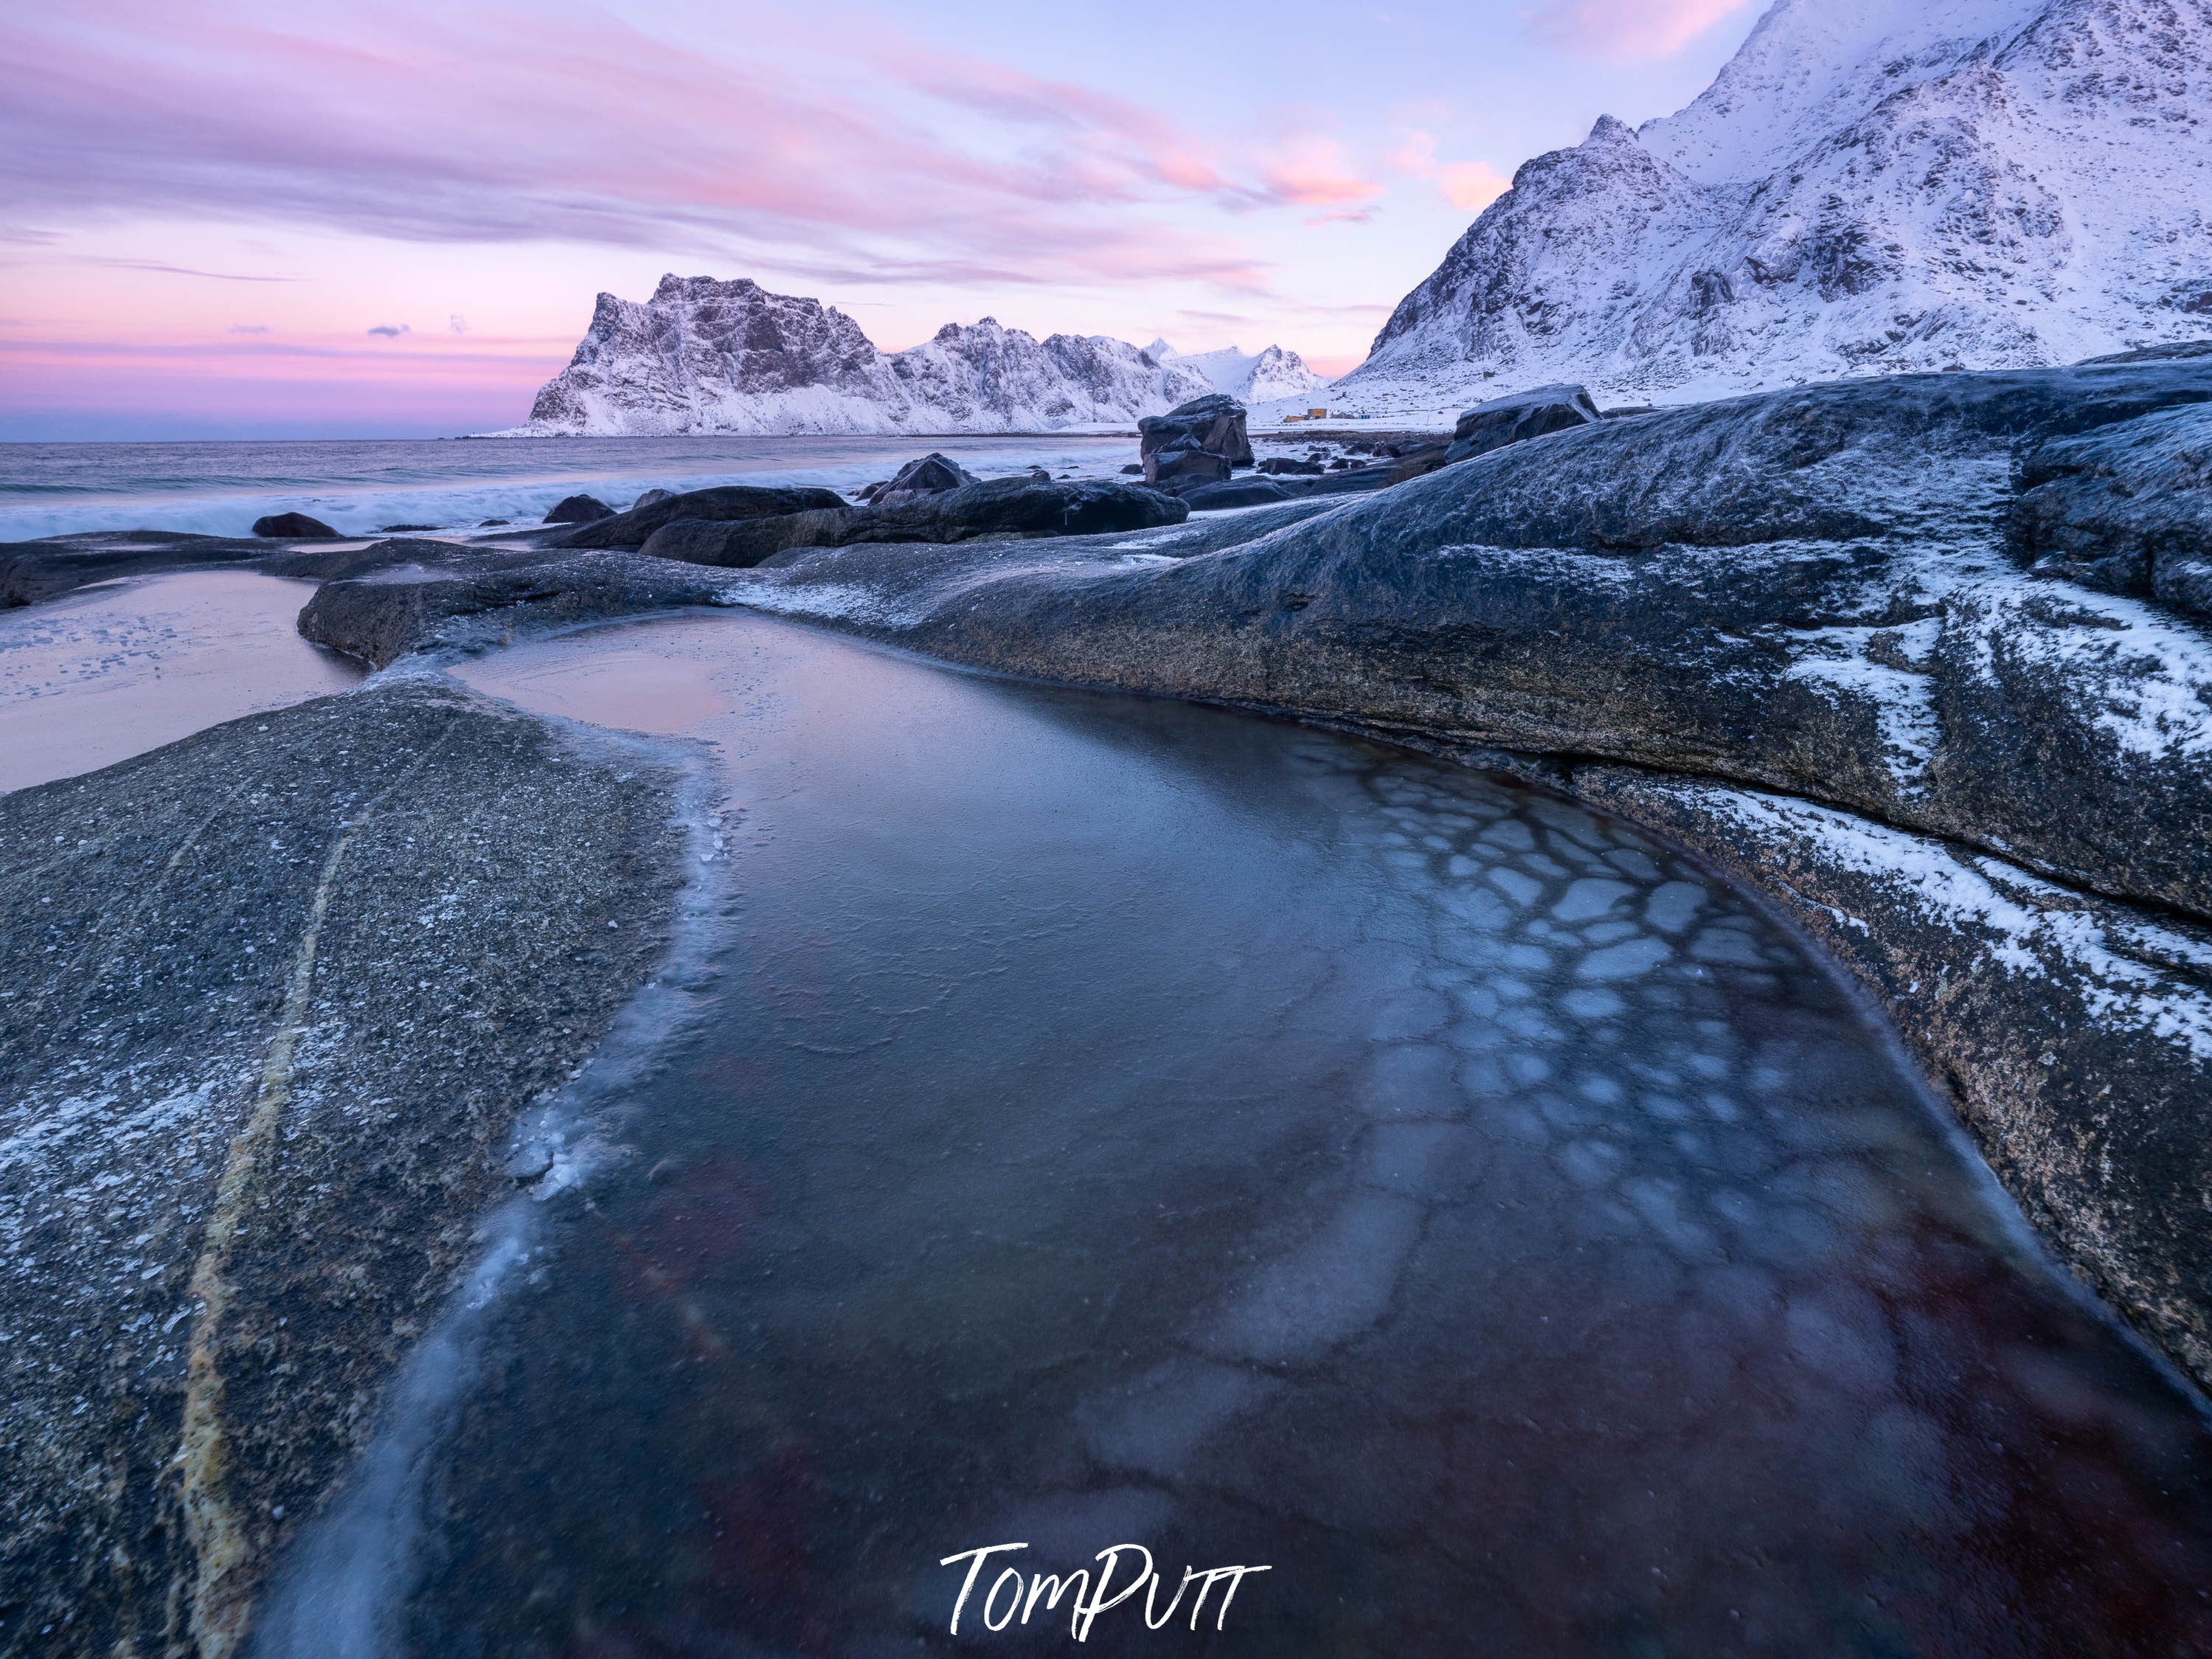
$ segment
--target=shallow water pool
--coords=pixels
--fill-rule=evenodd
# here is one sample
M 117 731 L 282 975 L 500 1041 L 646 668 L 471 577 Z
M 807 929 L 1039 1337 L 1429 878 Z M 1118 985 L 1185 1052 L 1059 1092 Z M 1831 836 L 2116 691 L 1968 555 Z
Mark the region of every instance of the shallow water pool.
M 0 611 L 0 793 L 95 770 L 229 720 L 349 688 L 363 678 L 365 668 L 300 637 L 295 622 L 314 585 L 242 571 L 185 573 L 100 584 L 37 605 Z
M 459 671 L 471 685 L 536 708 L 706 743 L 729 799 L 720 833 L 732 890 L 700 1018 L 589 1133 L 617 1148 L 594 1180 L 546 1200 L 533 1255 L 490 1313 L 464 1399 L 438 1420 L 390 1423 L 415 1457 L 416 1498 L 392 1512 L 407 1565 L 363 1590 L 310 1540 L 293 1563 L 264 1651 L 609 1656 L 1037 1650 L 1070 1640 L 1071 1606 L 1022 1588 L 1141 1543 L 1162 1571 L 1157 1616 L 1188 1567 L 1267 1566 L 1148 1629 L 1142 1595 L 1098 1613 L 1089 1647 L 1285 1655 L 2166 1655 L 2212 1650 L 2212 1440 L 2194 1402 L 2051 1268 L 1987 1176 L 1856 1005 L 1754 906 L 1642 836 L 1541 793 L 1349 739 L 1211 709 L 1011 684 L 742 614 L 633 623 L 517 648 Z M 1020 1542 L 988 1562 L 951 1633 L 966 1550 Z

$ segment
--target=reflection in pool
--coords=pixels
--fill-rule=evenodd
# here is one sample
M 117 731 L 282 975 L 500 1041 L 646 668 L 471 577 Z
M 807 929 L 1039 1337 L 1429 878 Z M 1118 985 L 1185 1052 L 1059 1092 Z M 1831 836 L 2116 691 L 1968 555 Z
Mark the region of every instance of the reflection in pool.
M 100 585 L 35 605 L 0 611 L 0 792 L 96 770 L 227 720 L 346 689 L 363 678 L 362 667 L 300 637 L 295 623 L 313 585 L 244 572 L 191 572 Z
M 2170 1654 L 2212 1650 L 2212 1443 L 2191 1402 L 2057 1276 L 1855 1005 L 1748 903 L 1640 836 L 1541 794 L 1351 740 L 1212 710 L 1011 684 L 945 671 L 769 620 L 737 617 L 642 623 L 520 648 L 463 671 L 477 687 L 552 710 L 710 739 L 731 799 L 732 900 L 707 1014 L 603 1127 L 628 1150 L 588 1190 L 550 1200 L 532 1269 L 494 1312 L 472 1389 L 428 1441 L 422 1530 L 404 1581 L 380 1585 L 391 1646 L 416 1655 L 880 1654 L 1059 1644 L 1067 1609 L 948 1637 L 962 1550 L 1022 1540 L 1024 1571 L 1072 1571 L 1114 1543 L 1142 1542 L 1166 1571 L 1256 1563 L 1223 1628 L 1147 1630 L 1132 1602 L 1098 1619 L 1091 1647 L 1284 1655 Z M 341 1651 L 369 1625 L 291 1618 L 270 1626 L 281 1651 Z M 307 1549 L 284 1595 L 313 1607 L 333 1565 Z

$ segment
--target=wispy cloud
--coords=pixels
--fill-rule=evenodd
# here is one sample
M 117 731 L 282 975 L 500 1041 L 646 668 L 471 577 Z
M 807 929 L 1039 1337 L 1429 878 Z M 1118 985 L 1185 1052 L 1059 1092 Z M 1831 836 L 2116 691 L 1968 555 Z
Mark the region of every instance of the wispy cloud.
M 1416 131 L 1409 134 L 1401 148 L 1391 158 L 1392 164 L 1412 176 L 1431 183 L 1446 202 L 1462 211 L 1479 211 L 1510 187 L 1510 181 L 1485 161 L 1439 162 L 1436 158 L 1437 140 L 1431 133 Z
M 1382 183 L 1364 176 L 1349 162 L 1337 140 L 1315 135 L 1304 135 L 1288 141 L 1270 161 L 1265 174 L 1267 188 L 1279 200 L 1309 206 L 1342 208 L 1371 203 L 1383 194 Z
M 289 283 L 301 279 L 289 276 L 235 273 L 208 270 L 156 260 L 85 254 L 61 254 L 40 261 L 9 261 L 9 264 L 70 264 L 201 279 L 252 283 Z
M 483 3 L 279 9 L 267 0 L 226 0 L 185 9 L 149 0 L 82 0 L 69 9 L 15 7 L 0 15 L 0 66 L 15 65 L 0 123 L 0 191 L 26 214 L 187 213 L 239 222 L 278 221 L 435 242 L 568 240 L 747 259 L 830 279 L 1050 283 L 1194 280 L 1248 294 L 1266 289 L 1267 270 L 1241 246 L 1164 210 L 1194 202 L 1244 211 L 1297 206 L 1357 210 L 1382 192 L 1327 139 L 1227 156 L 1158 112 L 1090 89 L 896 39 L 816 41 L 740 57 L 663 40 L 614 15 L 556 3 L 521 16 Z
M 269 326 L 264 325 L 231 325 L 227 331 L 229 335 L 255 337 L 266 336 L 271 331 Z
M 386 338 L 395 338 L 411 333 L 411 329 L 407 324 L 396 325 L 380 325 L 369 327 L 366 331 L 368 336 Z
M 1523 17 L 1523 28 L 1532 37 L 1577 56 L 1620 62 L 1648 61 L 1669 57 L 1727 17 L 1744 9 L 1750 0 L 1547 0 Z

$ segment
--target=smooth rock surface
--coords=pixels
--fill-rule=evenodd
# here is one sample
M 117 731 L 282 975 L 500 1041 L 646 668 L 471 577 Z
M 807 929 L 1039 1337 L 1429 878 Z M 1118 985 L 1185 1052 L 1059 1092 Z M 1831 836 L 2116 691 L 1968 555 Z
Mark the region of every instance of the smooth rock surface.
M 563 1084 L 664 951 L 681 844 L 665 765 L 605 740 L 590 745 L 453 689 L 402 682 L 249 717 L 98 773 L 0 798 L 0 1561 L 9 1654 L 232 1653 L 266 1562 L 315 1510 L 370 1435 L 386 1379 L 447 1303 L 487 1202 L 513 1185 L 499 1167 L 516 1111 Z

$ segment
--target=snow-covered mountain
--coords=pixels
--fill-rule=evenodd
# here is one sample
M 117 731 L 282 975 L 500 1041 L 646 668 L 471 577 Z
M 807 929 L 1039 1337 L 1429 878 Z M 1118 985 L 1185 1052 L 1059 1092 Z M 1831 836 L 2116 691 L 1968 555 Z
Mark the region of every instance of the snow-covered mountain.
M 1278 399 L 1309 398 L 1330 383 L 1310 369 L 1297 353 L 1271 344 L 1257 354 L 1248 354 L 1233 346 L 1204 353 L 1185 354 L 1177 351 L 1163 338 L 1156 338 L 1144 351 L 1155 361 L 1191 369 L 1204 376 L 1212 389 L 1251 405 Z
M 1110 337 L 1055 334 L 1042 341 L 986 317 L 974 325 L 946 325 L 931 341 L 896 355 L 881 352 L 849 317 L 812 299 L 771 294 L 752 281 L 667 276 L 643 305 L 601 293 L 591 325 L 568 367 L 538 392 L 528 422 L 511 435 L 657 435 L 715 432 L 747 434 L 1031 431 L 1092 423 L 1126 423 L 1214 390 L 1206 374 Z
M 1332 388 L 1331 404 L 1356 413 L 1445 412 L 1474 397 L 1550 380 L 1583 380 L 1606 399 L 1674 401 L 1850 374 L 2051 364 L 2144 344 L 2212 336 L 2212 0 L 1778 0 L 1711 86 L 1685 110 L 1635 130 L 1603 118 L 1582 145 L 1533 159 L 1387 322 L 1364 364 Z

